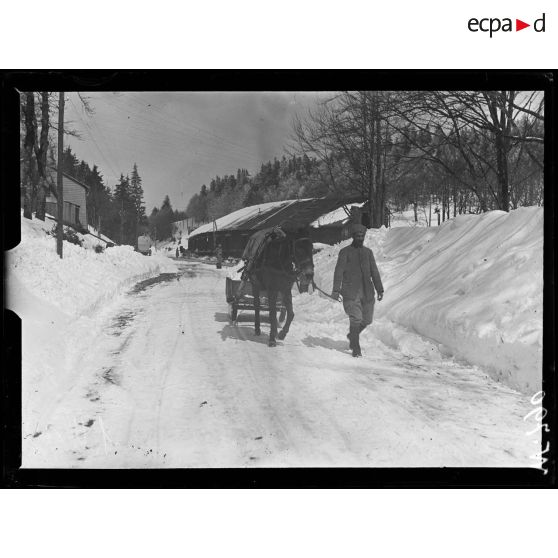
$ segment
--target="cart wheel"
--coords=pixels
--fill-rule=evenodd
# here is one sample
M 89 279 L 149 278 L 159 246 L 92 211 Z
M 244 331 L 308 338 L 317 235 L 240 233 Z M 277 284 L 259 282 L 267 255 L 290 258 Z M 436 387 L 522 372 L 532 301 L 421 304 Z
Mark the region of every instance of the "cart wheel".
M 281 308 L 279 316 L 278 321 L 280 324 L 284 323 L 286 319 L 286 312 L 287 314 L 286 308 Z
M 234 303 L 230 303 L 229 306 L 229 317 L 231 321 L 235 322 L 237 318 L 238 313 L 238 309 Z

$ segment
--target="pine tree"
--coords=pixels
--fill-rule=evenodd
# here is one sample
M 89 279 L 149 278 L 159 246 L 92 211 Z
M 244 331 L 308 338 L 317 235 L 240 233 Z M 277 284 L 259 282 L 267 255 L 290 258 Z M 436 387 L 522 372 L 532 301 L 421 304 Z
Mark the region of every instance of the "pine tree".
M 157 234 L 159 240 L 164 240 L 171 237 L 172 232 L 172 228 L 171 224 L 173 221 L 174 215 L 172 207 L 169 196 L 167 194 L 164 199 L 163 203 L 157 215 Z
M 62 168 L 63 172 L 77 179 L 77 168 L 79 165 L 79 161 L 69 146 L 63 151 Z
M 120 243 L 122 244 L 129 243 L 134 232 L 134 229 L 130 230 L 133 223 L 133 203 L 130 191 L 130 180 L 128 176 L 125 179 L 122 173 L 118 184 L 115 186 L 114 199 L 118 212 L 120 225 Z
M 130 184 L 130 196 L 133 210 L 134 228 L 134 245 L 137 249 L 137 242 L 139 226 L 140 224 L 145 222 L 146 219 L 145 208 L 143 200 L 143 195 L 142 180 L 138 173 L 137 164 L 134 163 L 131 175 Z
M 87 204 L 88 222 L 90 223 L 99 230 L 101 225 L 102 214 L 108 210 L 109 198 L 107 190 L 103 182 L 103 178 L 99 171 L 97 165 L 94 165 L 90 171 L 88 165 L 88 176 L 86 184 L 89 188 L 87 195 Z
M 159 211 L 158 207 L 154 207 L 148 219 L 150 235 L 153 239 L 158 239 L 157 223 L 157 219 Z

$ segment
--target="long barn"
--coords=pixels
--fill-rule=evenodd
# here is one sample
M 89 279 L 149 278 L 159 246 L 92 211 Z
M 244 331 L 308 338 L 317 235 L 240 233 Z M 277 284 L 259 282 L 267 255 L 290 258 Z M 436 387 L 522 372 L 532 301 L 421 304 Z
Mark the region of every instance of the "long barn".
M 188 249 L 199 254 L 208 254 L 213 253 L 217 245 L 221 244 L 224 257 L 240 257 L 249 238 L 255 231 L 274 226 L 287 225 L 292 228 L 309 228 L 311 241 L 332 244 L 340 241 L 347 232 L 346 222 L 349 218 L 349 204 L 362 201 L 362 198 L 317 198 L 277 201 L 243 208 L 204 225 L 191 232 L 188 239 Z M 345 218 L 336 223 L 329 223 L 321 227 L 315 227 L 309 226 L 323 216 L 343 207 L 347 208 L 345 214 Z

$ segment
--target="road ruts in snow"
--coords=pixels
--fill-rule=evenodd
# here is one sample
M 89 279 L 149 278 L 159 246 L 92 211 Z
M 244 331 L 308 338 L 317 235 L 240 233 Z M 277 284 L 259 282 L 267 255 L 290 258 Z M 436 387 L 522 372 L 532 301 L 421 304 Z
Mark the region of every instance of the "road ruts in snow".
M 67 416 L 66 430 L 55 433 L 61 448 L 55 466 L 86 467 L 242 467 L 329 466 L 395 467 L 432 466 L 534 466 L 529 456 L 538 449 L 523 418 L 532 408 L 527 397 L 491 380 L 483 371 L 445 357 L 427 340 L 381 319 L 362 334 L 363 359 L 351 358 L 346 337 L 347 320 L 340 304 L 332 314 L 332 302 L 315 294 L 295 296 L 295 320 L 286 339 L 273 349 L 267 346 L 268 324 L 264 322 L 262 337 L 254 336 L 251 312 L 241 312 L 237 325 L 229 322 L 225 297 L 225 271 L 201 264 L 182 264 L 180 275 L 168 275 L 141 285 L 130 293 L 87 343 L 77 341 L 68 364 L 79 368 L 75 383 L 54 412 Z

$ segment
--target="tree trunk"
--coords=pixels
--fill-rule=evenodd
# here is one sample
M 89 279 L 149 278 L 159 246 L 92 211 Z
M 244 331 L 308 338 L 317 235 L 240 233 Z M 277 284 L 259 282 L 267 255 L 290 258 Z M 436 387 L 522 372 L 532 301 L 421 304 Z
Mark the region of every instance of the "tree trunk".
M 59 92 L 58 115 L 57 151 L 57 209 L 57 253 L 61 259 L 63 256 L 63 210 L 64 196 L 62 168 L 63 164 L 63 141 L 64 119 L 65 98 L 63 92 Z
M 48 188 L 45 178 L 39 178 L 39 185 L 37 189 L 36 200 L 36 218 L 45 221 L 46 205 L 46 199 Z
M 431 222 L 432 206 L 432 198 L 430 195 L 429 200 L 429 209 L 428 224 L 429 228 L 431 226 Z
M 499 189 L 499 209 L 505 211 L 509 211 L 510 207 L 509 192 L 509 185 L 508 166 L 506 150 L 505 139 L 499 131 L 496 135 L 496 139 L 495 143 L 496 147 L 497 163 L 497 171 L 498 169 L 497 177 Z
M 385 188 L 385 180 L 383 175 L 382 152 L 382 129 L 379 111 L 377 93 L 373 93 L 373 123 L 372 144 L 374 147 L 373 172 L 375 180 L 375 201 L 374 214 L 372 224 L 372 228 L 381 228 L 384 224 Z
M 27 92 L 25 105 L 24 116 L 26 134 L 24 142 L 24 161 L 23 168 L 22 185 L 24 192 L 24 210 L 23 214 L 25 218 L 32 219 L 32 215 L 34 203 L 34 197 L 35 191 L 34 186 L 35 178 L 33 153 L 36 137 L 36 133 L 34 113 L 34 96 L 33 92 Z
M 370 119 L 368 112 L 368 96 L 365 94 L 362 99 L 363 103 L 363 146 L 366 159 L 366 172 L 368 184 L 368 194 L 369 226 L 377 229 L 377 225 L 375 224 L 377 183 L 375 181 L 374 165 L 375 161 L 375 126 L 376 122 L 374 116 L 374 100 L 372 97 L 372 115 Z
M 48 194 L 47 171 L 47 162 L 49 122 L 49 113 L 48 92 L 41 92 L 41 125 L 40 142 L 39 146 L 36 150 L 37 166 L 39 178 L 37 197 L 37 202 L 36 217 L 44 221 L 45 220 L 46 198 Z

